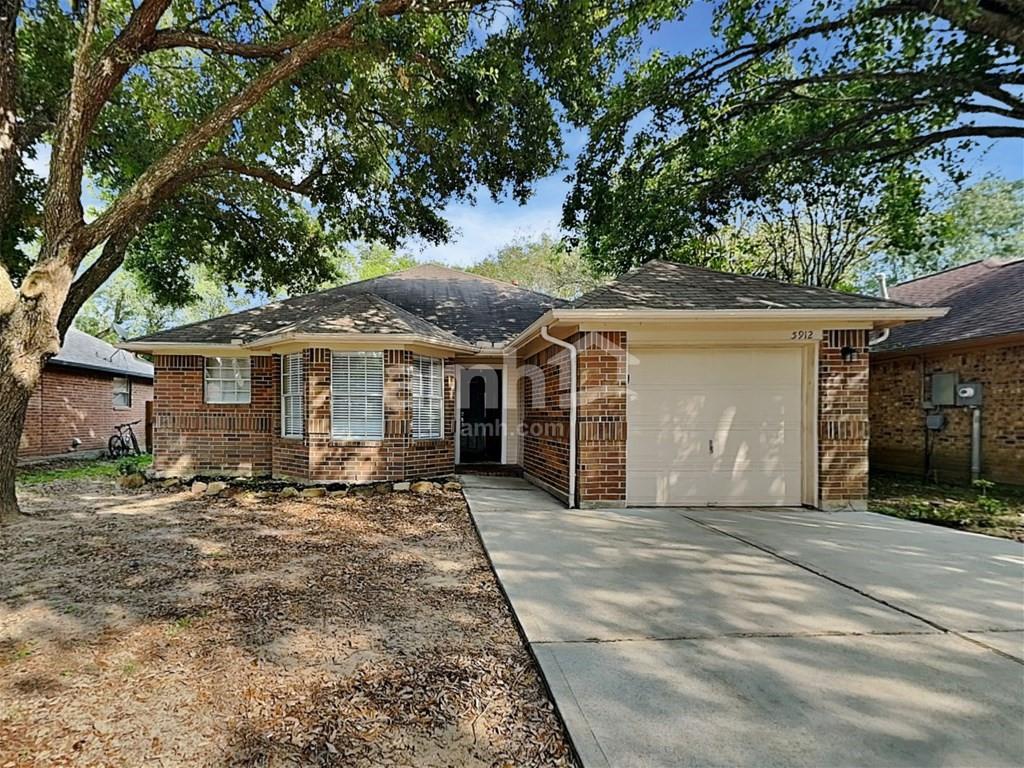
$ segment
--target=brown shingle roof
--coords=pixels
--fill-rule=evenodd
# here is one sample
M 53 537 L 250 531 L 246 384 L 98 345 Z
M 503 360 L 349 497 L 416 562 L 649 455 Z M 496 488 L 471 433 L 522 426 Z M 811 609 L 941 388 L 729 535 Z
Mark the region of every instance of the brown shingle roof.
M 714 271 L 673 262 L 654 260 L 608 284 L 578 298 L 572 307 L 583 309 L 665 309 L 710 310 L 819 309 L 860 309 L 893 308 L 905 306 L 899 302 L 818 288 L 791 284 L 769 279 Z
M 890 290 L 890 295 L 898 300 L 918 305 L 941 305 L 950 307 L 947 316 L 894 328 L 886 342 L 876 347 L 880 351 L 928 346 L 1024 332 L 1024 258 L 1010 261 L 988 260 L 978 261 L 894 286 Z
M 239 339 L 248 344 L 263 336 L 291 331 L 306 333 L 411 333 L 449 343 L 502 343 L 512 338 L 550 307 L 564 305 L 562 301 L 512 285 L 441 266 L 423 265 L 388 275 L 271 303 L 257 308 L 172 329 L 133 340 L 138 342 L 223 344 Z

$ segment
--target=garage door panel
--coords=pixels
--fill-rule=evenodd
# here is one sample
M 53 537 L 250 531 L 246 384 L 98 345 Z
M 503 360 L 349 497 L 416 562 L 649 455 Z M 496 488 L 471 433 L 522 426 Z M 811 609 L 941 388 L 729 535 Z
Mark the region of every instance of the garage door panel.
M 802 492 L 802 351 L 795 349 L 721 349 L 633 350 L 630 371 L 627 453 L 627 501 L 633 505 L 648 504 L 799 504 Z

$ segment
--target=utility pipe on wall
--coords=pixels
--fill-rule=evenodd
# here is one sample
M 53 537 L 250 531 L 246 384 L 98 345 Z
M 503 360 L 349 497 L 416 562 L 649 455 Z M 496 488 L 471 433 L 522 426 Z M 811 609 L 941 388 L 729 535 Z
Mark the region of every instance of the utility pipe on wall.
M 868 340 L 868 346 L 874 346 L 883 343 L 889 338 L 891 328 L 884 328 L 878 337 Z M 887 284 L 887 279 L 885 273 L 879 273 L 878 276 L 880 282 L 881 294 L 882 298 L 889 299 L 889 294 Z
M 981 446 L 982 414 L 980 406 L 971 408 L 972 414 L 971 471 L 972 482 L 981 479 Z
M 576 425 L 577 419 L 577 350 L 574 345 L 552 336 L 548 332 L 549 326 L 542 326 L 540 330 L 541 337 L 548 342 L 565 349 L 569 352 L 570 364 L 570 402 L 569 425 L 569 455 L 568 478 L 568 507 L 571 509 L 575 507 L 576 456 L 577 445 Z

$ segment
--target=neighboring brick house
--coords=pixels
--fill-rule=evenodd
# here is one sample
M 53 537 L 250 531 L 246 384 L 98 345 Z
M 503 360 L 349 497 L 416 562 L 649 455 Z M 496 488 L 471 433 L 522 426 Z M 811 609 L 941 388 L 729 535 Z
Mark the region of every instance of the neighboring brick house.
M 998 482 L 1024 484 L 1024 259 L 1008 261 L 978 261 L 894 286 L 890 296 L 906 303 L 949 306 L 947 316 L 894 329 L 887 340 L 873 348 L 871 359 L 870 411 L 873 428 L 870 457 L 872 469 L 908 473 L 956 483 L 972 479 L 972 427 L 974 407 L 957 397 L 956 385 L 977 382 L 981 384 L 980 423 L 980 476 Z M 932 422 L 938 429 L 927 428 L 928 414 L 939 417 Z
M 67 333 L 61 351 L 44 366 L 39 383 L 29 402 L 18 454 L 19 461 L 28 461 L 70 454 L 96 455 L 104 451 L 116 424 L 145 419 L 145 403 L 153 399 L 153 369 L 152 364 L 72 327 Z M 142 423 L 135 428 L 141 447 L 145 442 L 145 431 Z
M 443 266 L 423 266 L 149 336 L 123 346 L 155 355 L 154 468 L 163 475 L 266 475 L 312 482 L 364 482 L 445 475 L 471 464 L 490 463 L 514 467 L 539 486 L 574 504 L 593 506 L 712 504 L 806 504 L 831 508 L 863 505 L 866 496 L 867 454 L 868 332 L 892 325 L 937 316 L 943 311 L 656 261 L 570 303 Z

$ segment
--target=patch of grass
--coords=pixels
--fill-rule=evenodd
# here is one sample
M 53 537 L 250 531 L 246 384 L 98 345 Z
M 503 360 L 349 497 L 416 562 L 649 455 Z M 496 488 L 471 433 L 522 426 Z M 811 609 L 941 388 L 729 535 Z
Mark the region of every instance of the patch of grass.
M 1024 487 L 997 485 L 987 481 L 980 481 L 973 486 L 931 484 L 909 476 L 880 474 L 871 477 L 869 510 L 878 513 L 1017 540 L 1024 541 Z
M 97 459 L 87 460 L 77 459 L 49 462 L 26 466 L 18 470 L 17 481 L 23 484 L 39 484 L 62 480 L 98 479 L 108 477 L 115 477 L 123 473 L 122 464 L 125 460 Z M 140 471 L 150 466 L 153 460 L 149 454 L 130 458 L 134 469 Z

